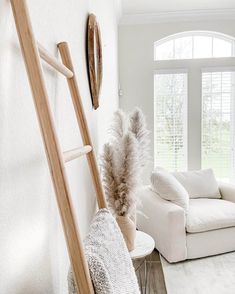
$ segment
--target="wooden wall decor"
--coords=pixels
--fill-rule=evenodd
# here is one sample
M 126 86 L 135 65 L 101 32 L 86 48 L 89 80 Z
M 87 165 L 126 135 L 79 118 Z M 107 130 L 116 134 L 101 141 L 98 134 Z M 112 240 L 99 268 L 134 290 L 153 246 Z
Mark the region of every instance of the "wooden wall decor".
M 101 36 L 99 26 L 97 22 L 96 17 L 94 14 L 90 14 L 88 19 L 87 40 L 87 48 L 88 64 L 89 78 L 92 101 L 94 109 L 97 109 L 99 106 L 99 97 L 102 81 L 103 68 L 102 61 L 102 51 Z

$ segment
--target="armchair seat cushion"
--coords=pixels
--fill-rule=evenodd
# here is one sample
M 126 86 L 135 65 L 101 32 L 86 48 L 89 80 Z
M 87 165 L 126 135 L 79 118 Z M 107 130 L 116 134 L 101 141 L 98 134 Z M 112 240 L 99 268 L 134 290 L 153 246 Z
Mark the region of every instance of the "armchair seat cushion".
M 208 231 L 225 228 L 231 227 L 235 226 L 235 203 L 228 201 L 220 199 L 209 199 L 201 198 L 199 199 L 190 199 L 189 208 L 186 221 L 186 231 L 189 233 L 196 233 Z

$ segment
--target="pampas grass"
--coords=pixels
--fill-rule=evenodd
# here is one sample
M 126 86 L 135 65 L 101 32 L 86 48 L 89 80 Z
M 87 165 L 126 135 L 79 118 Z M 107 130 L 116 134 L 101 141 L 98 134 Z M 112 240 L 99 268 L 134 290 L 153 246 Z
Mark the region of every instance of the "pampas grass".
M 117 182 L 117 198 L 115 201 L 115 210 L 117 214 L 122 216 L 126 215 L 131 214 L 134 207 L 135 201 L 134 192 L 136 187 L 138 183 L 138 156 L 136 140 L 132 134 L 132 133 L 128 132 L 122 140 L 121 144 L 122 148 L 121 149 L 118 157 L 116 157 L 118 161 L 116 165 L 118 173 L 116 174 Z
M 122 139 L 126 132 L 127 128 L 126 118 L 126 114 L 120 109 L 114 113 L 112 122 L 111 126 L 109 130 L 109 132 L 112 138 L 112 140 L 118 141 L 121 139 Z
M 114 214 L 115 212 L 115 202 L 118 198 L 117 181 L 115 174 L 114 152 L 113 148 L 108 142 L 104 146 L 101 160 L 102 164 L 101 166 L 102 170 L 102 173 L 103 185 L 106 197 L 108 201 L 109 207 L 112 211 Z
M 143 168 L 145 167 L 150 158 L 149 154 L 150 152 L 149 148 L 150 140 L 149 138 L 150 132 L 147 128 L 147 126 L 145 118 L 142 111 L 138 108 L 136 107 L 129 117 L 130 123 L 129 129 L 134 135 L 138 143 L 138 154 L 140 166 Z
M 105 144 L 103 149 L 103 153 L 101 157 L 101 163 L 102 179 L 106 197 L 109 207 L 115 216 L 131 216 L 132 213 L 135 207 L 136 201 L 135 193 L 139 182 L 142 169 L 149 158 L 148 153 L 149 137 L 149 131 L 147 130 L 144 115 L 140 109 L 137 108 L 128 116 L 121 110 L 116 111 L 109 131 L 110 137 L 109 143 Z

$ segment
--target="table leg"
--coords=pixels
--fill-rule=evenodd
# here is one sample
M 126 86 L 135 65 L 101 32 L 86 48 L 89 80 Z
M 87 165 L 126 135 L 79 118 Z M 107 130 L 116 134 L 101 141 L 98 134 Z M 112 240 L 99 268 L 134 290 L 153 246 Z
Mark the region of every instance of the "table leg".
M 142 280 L 141 275 L 141 269 L 138 270 L 139 275 L 139 279 L 140 289 L 141 294 L 143 290 Z
M 147 260 L 145 256 L 144 265 L 144 285 L 145 289 L 144 290 L 144 294 L 148 293 L 147 292 L 147 279 L 148 281 L 147 276 L 148 276 L 147 273 Z
M 152 261 L 152 257 L 150 254 L 149 259 L 149 266 L 147 278 L 148 282 L 147 280 L 148 288 L 148 293 L 150 294 L 151 286 L 151 282 L 150 284 L 151 280 L 150 278 L 151 276 Z

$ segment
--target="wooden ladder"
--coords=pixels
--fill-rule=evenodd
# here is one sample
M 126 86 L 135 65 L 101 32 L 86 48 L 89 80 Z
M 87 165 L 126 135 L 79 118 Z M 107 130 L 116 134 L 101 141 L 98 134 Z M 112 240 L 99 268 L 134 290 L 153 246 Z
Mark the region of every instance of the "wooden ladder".
M 71 199 L 65 168 L 65 163 L 86 154 L 96 192 L 99 209 L 105 208 L 106 204 L 94 151 L 92 145 L 87 123 L 84 112 L 72 62 L 67 42 L 62 42 L 57 45 L 62 59 L 62 63 L 44 49 L 35 39 L 31 24 L 27 6 L 25 0 L 11 0 L 11 4 L 22 52 L 24 59 L 30 84 L 43 139 L 54 187 L 61 218 L 67 246 L 77 288 L 81 294 L 95 293 L 93 287 L 86 259 L 84 253 L 83 244 L 75 218 L 75 214 Z M 45 85 L 40 57 L 55 69 L 66 77 L 72 98 L 77 120 L 81 133 L 84 146 L 79 148 L 63 152 L 61 150 L 55 128 L 51 110 L 49 105 L 47 92 Z

